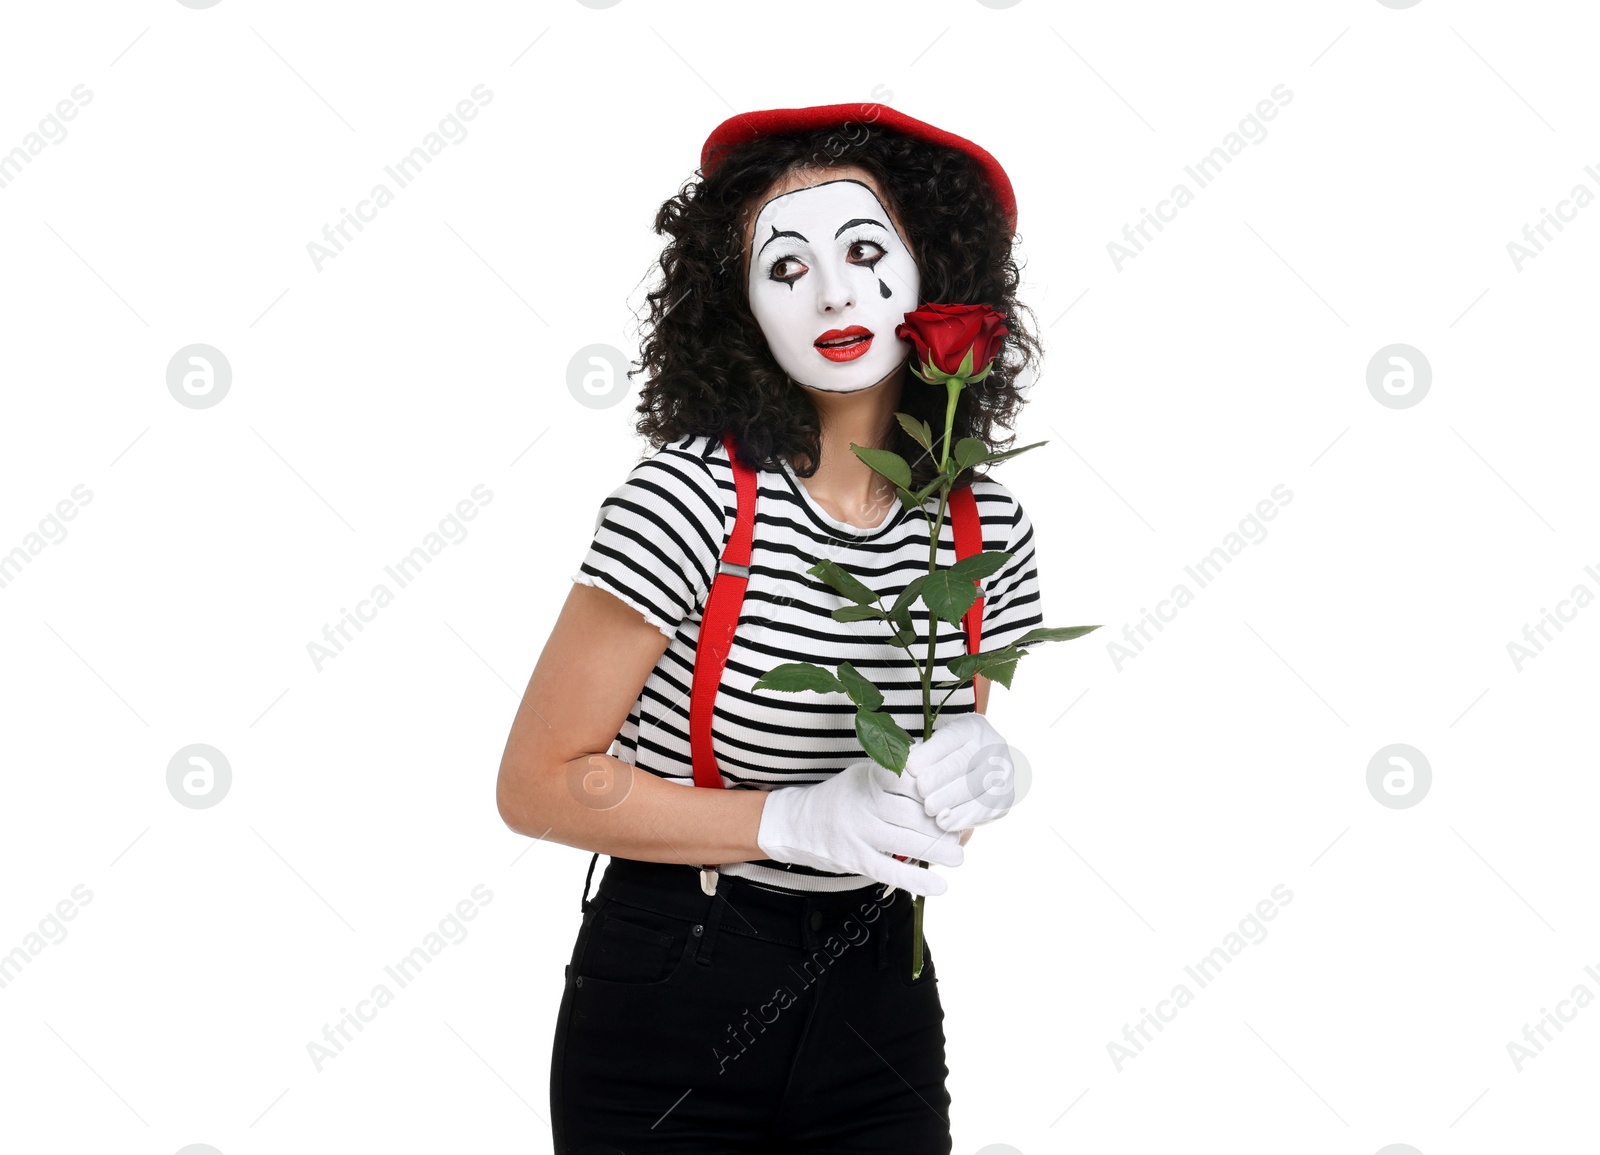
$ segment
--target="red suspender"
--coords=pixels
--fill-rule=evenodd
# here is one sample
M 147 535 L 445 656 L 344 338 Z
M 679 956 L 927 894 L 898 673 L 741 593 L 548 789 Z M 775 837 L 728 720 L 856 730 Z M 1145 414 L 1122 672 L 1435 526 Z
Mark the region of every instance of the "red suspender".
M 724 786 L 712 749 L 712 711 L 733 639 L 747 585 L 752 546 L 757 483 L 755 469 L 738 460 L 731 434 L 725 433 L 722 439 L 732 467 L 737 497 L 736 523 L 726 542 L 703 612 L 692 684 L 690 714 L 690 742 L 695 786 L 720 788 Z
M 752 549 L 757 483 L 756 470 L 738 460 L 731 434 L 724 434 L 722 439 L 732 466 L 737 498 L 736 525 L 727 540 L 705 605 L 696 653 L 690 705 L 690 742 L 695 786 L 720 788 L 725 786 L 715 761 L 712 744 L 712 712 L 738 621 L 747 584 Z M 957 560 L 982 551 L 982 527 L 970 485 L 951 491 L 949 503 Z M 964 618 L 970 654 L 979 652 L 982 630 L 983 597 L 978 597 Z
M 983 551 L 981 520 L 977 511 L 975 498 L 970 485 L 951 490 L 949 500 L 957 560 Z M 980 594 L 963 618 L 968 637 L 968 653 L 974 654 L 980 651 L 984 599 Z

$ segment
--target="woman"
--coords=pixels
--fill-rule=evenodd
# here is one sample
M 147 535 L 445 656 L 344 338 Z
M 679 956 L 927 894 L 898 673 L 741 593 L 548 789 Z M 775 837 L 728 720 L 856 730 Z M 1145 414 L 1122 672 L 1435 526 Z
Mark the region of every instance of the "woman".
M 899 777 L 866 757 L 853 731 L 853 707 L 830 696 L 751 690 L 759 676 L 784 661 L 852 662 L 879 687 L 899 724 L 921 735 L 921 687 L 912 661 L 874 625 L 832 620 L 839 596 L 804 571 L 827 556 L 888 594 L 928 568 L 928 523 L 849 450 L 851 444 L 892 448 L 913 463 L 914 487 L 933 477 L 935 465 L 893 417 L 904 410 L 942 430 L 946 392 L 912 379 L 896 325 L 922 302 L 983 303 L 1005 313 L 1010 336 L 986 381 L 963 392 L 953 430 L 998 448 L 1023 400 L 1015 381 L 1039 354 L 1018 302 L 1010 181 L 980 147 L 880 105 L 847 105 L 743 114 L 720 125 L 703 148 L 701 176 L 660 208 L 655 229 L 669 237 L 651 304 L 637 427 L 654 449 L 601 504 L 594 537 L 517 711 L 499 774 L 499 813 L 515 831 L 611 856 L 593 901 L 585 894 L 552 1049 L 551 1110 L 557 1155 L 608 1152 L 950 1152 L 942 1012 L 931 944 L 920 977 L 911 978 L 912 896 L 945 891 L 935 867 L 959 866 L 971 827 L 1004 815 L 1011 792 L 1005 742 L 984 718 L 987 679 L 958 689 Z M 747 590 L 715 704 L 712 746 L 724 789 L 694 789 L 688 706 L 702 612 L 737 508 L 725 432 L 759 479 Z M 1003 484 L 969 471 L 986 548 L 1014 556 L 983 583 L 983 648 L 999 648 L 1042 622 L 1031 521 Z M 961 630 L 936 621 L 939 664 L 967 652 Z M 950 524 L 944 525 L 939 564 L 954 563 Z M 718 864 L 714 887 L 702 884 L 701 865 Z

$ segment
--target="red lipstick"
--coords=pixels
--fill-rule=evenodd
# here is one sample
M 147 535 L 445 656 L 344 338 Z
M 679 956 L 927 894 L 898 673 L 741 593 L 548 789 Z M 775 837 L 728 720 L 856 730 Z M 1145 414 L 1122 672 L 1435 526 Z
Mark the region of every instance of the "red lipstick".
M 813 345 L 821 355 L 835 362 L 845 362 L 858 358 L 868 351 L 872 343 L 873 335 L 871 331 L 859 325 L 853 325 L 843 329 L 831 329 L 818 336 Z

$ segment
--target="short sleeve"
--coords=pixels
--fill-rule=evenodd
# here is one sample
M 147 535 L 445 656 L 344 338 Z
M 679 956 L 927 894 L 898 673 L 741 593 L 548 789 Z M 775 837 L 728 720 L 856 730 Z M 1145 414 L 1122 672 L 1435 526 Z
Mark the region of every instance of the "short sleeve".
M 572 581 L 607 590 L 632 607 L 670 639 L 680 624 L 703 607 L 723 546 L 726 512 L 706 461 L 690 452 L 667 448 L 638 463 L 601 504 L 596 517 L 593 539 Z
M 1004 648 L 1032 629 L 1044 625 L 1037 568 L 1034 530 L 1022 504 L 1011 495 L 1012 523 L 1004 550 L 1013 555 L 1004 566 L 983 583 L 984 597 L 981 649 L 987 651 Z

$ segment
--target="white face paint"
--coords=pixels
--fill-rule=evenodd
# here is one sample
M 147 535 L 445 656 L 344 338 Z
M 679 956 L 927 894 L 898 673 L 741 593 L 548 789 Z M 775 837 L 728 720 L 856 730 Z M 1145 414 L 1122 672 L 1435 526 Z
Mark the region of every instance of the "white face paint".
M 748 290 L 749 304 L 778 363 L 794 381 L 821 391 L 852 392 L 871 387 L 905 364 L 915 352 L 911 343 L 895 337 L 894 330 L 919 304 L 919 274 L 911 252 L 875 194 L 861 181 L 845 177 L 774 196 L 760 209 L 752 235 Z M 864 332 L 868 335 L 826 353 L 817 343 Z

